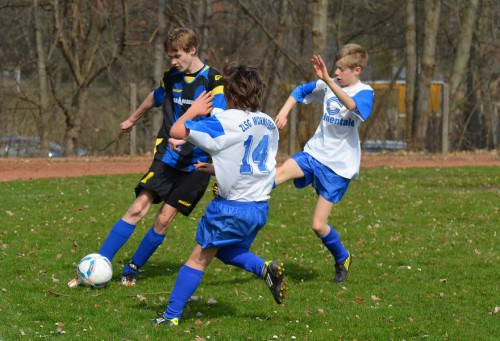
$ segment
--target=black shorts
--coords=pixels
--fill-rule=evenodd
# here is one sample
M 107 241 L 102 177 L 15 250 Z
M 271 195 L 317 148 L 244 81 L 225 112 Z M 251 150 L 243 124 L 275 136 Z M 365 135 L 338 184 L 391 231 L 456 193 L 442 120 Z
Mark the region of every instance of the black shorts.
M 146 189 L 152 191 L 155 195 L 153 203 L 157 204 L 163 201 L 167 204 L 179 210 L 183 215 L 188 216 L 192 211 L 204 194 L 210 181 L 211 175 L 198 171 L 186 172 L 180 171 L 156 159 L 154 159 L 147 173 L 141 179 L 135 189 L 136 196 L 138 196 L 142 189 Z

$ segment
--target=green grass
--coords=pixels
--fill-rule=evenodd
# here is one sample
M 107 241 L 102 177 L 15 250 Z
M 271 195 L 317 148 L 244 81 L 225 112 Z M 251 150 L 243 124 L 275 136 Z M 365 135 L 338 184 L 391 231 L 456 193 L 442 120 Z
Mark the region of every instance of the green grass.
M 178 270 L 192 250 L 197 222 L 211 196 L 208 192 L 189 219 L 179 215 L 167 235 L 166 241 L 144 268 L 138 286 L 131 288 L 121 287 L 118 282 L 121 267 L 132 255 L 145 232 L 153 222 L 156 206 L 138 226 L 130 241 L 114 258 L 114 278 L 109 286 L 103 289 L 67 288 L 66 283 L 75 276 L 75 264 L 84 254 L 96 252 L 112 225 L 125 211 L 133 199 L 133 189 L 139 175 L 107 176 L 6 182 L 2 184 L 0 199 L 0 340 L 31 340 L 49 337 L 65 339 L 110 340 L 204 339 L 212 340 L 498 340 L 500 333 L 500 315 L 493 312 L 500 304 L 500 272 L 498 231 L 500 226 L 500 173 L 498 167 L 465 167 L 459 168 L 396 169 L 382 168 L 363 169 L 359 180 L 353 182 L 341 203 L 334 208 L 330 220 L 355 258 L 349 280 L 342 286 L 332 284 L 333 263 L 330 255 L 310 228 L 316 196 L 312 188 L 297 190 L 290 183 L 273 190 L 269 221 L 254 243 L 253 251 L 264 258 L 285 260 L 289 285 L 288 298 L 282 306 L 276 305 L 263 282 L 240 269 L 229 267 L 216 260 L 210 265 L 197 292 L 198 300 L 190 302 L 179 327 L 172 329 L 152 325 L 150 320 L 164 310 Z M 207 304 L 208 299 L 214 299 L 216 304 Z

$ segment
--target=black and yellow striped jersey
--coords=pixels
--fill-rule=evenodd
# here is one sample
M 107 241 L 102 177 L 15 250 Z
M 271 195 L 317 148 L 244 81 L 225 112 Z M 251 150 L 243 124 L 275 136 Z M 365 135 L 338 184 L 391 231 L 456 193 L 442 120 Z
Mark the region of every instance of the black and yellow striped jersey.
M 211 162 L 210 156 L 200 148 L 188 142 L 182 145 L 180 152 L 170 149 L 168 145 L 169 132 L 172 126 L 180 116 L 186 112 L 197 97 L 204 91 L 212 91 L 214 96 L 213 105 L 213 112 L 222 111 L 226 109 L 226 102 L 223 93 L 223 89 L 220 73 L 211 67 L 204 65 L 196 74 L 187 74 L 172 68 L 165 73 L 160 85 L 154 92 L 155 107 L 162 106 L 163 116 L 163 122 L 158 134 L 155 146 L 154 157 L 176 169 L 184 171 L 194 171 L 194 165 L 197 161 L 206 162 Z M 204 119 L 204 117 L 198 117 L 194 120 L 199 120 Z

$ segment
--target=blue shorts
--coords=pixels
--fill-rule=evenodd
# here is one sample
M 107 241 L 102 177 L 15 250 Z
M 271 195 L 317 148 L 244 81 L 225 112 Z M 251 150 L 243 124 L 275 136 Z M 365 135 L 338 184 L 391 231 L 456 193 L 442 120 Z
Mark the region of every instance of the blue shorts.
M 244 202 L 227 200 L 220 197 L 217 197 L 208 204 L 204 215 L 199 222 L 196 237 L 196 241 L 203 248 L 207 248 L 231 246 L 236 246 L 249 249 L 257 234 L 265 224 L 268 216 L 269 206 L 267 202 Z
M 332 203 L 338 203 L 345 193 L 351 180 L 343 177 L 342 177 L 335 173 L 335 172 L 318 161 L 309 154 L 305 152 L 300 152 L 291 157 L 298 163 L 305 176 L 294 180 L 294 184 L 298 189 L 303 188 L 311 184 L 316 191 L 316 193 Z

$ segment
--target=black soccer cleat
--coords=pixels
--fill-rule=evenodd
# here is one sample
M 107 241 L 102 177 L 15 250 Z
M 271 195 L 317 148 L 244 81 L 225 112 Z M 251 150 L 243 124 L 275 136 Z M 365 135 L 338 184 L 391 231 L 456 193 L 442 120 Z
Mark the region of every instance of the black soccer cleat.
M 157 325 L 158 325 L 177 326 L 179 323 L 179 319 L 177 318 L 166 318 L 163 314 L 152 320 L 153 323 Z
M 350 267 L 352 263 L 352 257 L 350 253 L 348 253 L 348 257 L 343 261 L 335 263 L 335 276 L 333 280 L 334 283 L 339 284 L 347 280 Z
M 283 302 L 287 288 L 286 279 L 285 281 L 284 274 L 285 269 L 282 262 L 274 261 L 267 261 L 264 266 L 263 273 L 263 278 L 270 290 L 277 304 L 281 304 Z
M 122 272 L 121 277 L 121 284 L 125 286 L 135 286 L 137 281 L 139 269 L 137 265 L 131 262 L 127 264 L 126 264 Z

